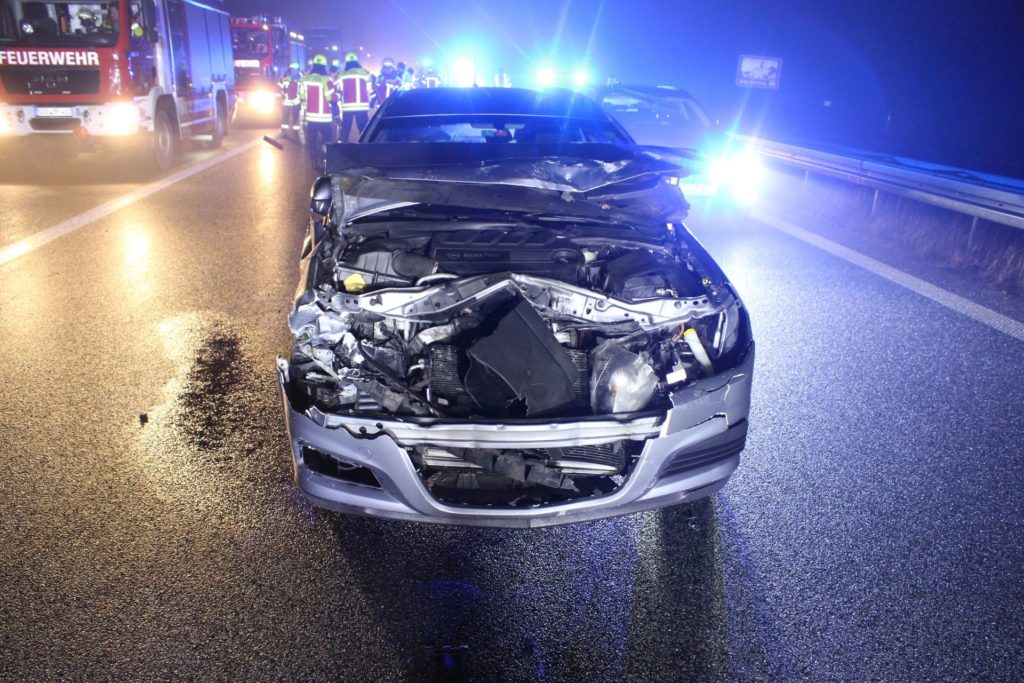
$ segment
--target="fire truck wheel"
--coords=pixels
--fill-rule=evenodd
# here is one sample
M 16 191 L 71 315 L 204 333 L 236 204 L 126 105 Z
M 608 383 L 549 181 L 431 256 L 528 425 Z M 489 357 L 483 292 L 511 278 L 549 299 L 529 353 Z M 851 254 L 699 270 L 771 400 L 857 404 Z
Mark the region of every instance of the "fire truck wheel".
M 227 123 L 226 112 L 218 101 L 216 109 L 216 115 L 214 127 L 211 137 L 210 148 L 217 148 L 221 146 L 224 138 L 227 133 Z
M 156 172 L 167 170 L 173 164 L 176 154 L 175 136 L 170 117 L 165 109 L 161 108 L 156 113 L 154 120 L 154 132 L 147 144 L 143 145 L 143 163 Z

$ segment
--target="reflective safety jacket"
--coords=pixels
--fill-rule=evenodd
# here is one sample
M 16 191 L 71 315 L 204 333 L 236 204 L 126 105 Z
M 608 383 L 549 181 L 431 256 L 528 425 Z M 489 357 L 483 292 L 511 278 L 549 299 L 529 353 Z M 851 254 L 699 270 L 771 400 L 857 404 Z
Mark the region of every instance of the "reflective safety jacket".
M 281 90 L 282 98 L 282 104 L 285 106 L 295 106 L 300 104 L 300 81 L 290 75 L 286 74 L 281 79 L 278 84 Z
M 329 123 L 333 120 L 330 105 L 333 92 L 332 84 L 328 76 L 316 73 L 309 73 L 302 77 L 299 93 L 300 98 L 304 105 L 304 120 L 308 122 L 324 122 Z
M 436 88 L 441 87 L 441 79 L 438 75 L 431 73 L 425 74 L 422 79 L 422 87 L 429 88 Z
M 389 76 L 382 73 L 376 78 L 375 85 L 375 93 L 378 103 L 383 103 L 390 95 L 402 88 L 402 81 L 396 72 Z
M 354 68 L 343 71 L 336 79 L 335 86 L 340 95 L 339 106 L 341 111 L 368 111 L 370 107 L 370 88 L 371 76 L 369 72 L 362 68 Z

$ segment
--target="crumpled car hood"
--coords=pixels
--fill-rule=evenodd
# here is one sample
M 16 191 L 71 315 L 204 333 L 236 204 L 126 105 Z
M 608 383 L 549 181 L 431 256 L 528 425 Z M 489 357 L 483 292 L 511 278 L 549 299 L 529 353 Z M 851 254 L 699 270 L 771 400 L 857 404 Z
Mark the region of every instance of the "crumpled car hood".
M 383 144 L 329 144 L 326 166 L 334 181 L 336 207 L 344 207 L 339 220 L 344 223 L 371 214 L 403 206 L 419 204 L 527 212 L 662 224 L 685 219 L 689 206 L 676 185 L 668 180 L 686 176 L 692 155 L 685 150 L 587 143 L 524 145 L 428 143 L 391 143 Z

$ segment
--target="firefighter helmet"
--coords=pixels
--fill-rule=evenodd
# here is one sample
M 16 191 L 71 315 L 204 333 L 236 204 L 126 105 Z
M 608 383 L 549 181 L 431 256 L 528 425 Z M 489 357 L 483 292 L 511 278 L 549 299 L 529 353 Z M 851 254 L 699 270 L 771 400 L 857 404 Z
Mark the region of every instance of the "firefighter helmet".
M 356 53 L 354 52 L 348 52 L 345 56 L 345 61 L 348 62 L 354 61 L 358 61 L 358 57 Z
M 96 21 L 95 13 L 89 7 L 81 7 L 77 13 L 77 17 L 80 23 L 84 26 L 91 27 L 95 25 Z
M 327 66 L 327 58 L 323 55 L 319 54 L 314 56 L 312 60 L 312 64 L 315 65 Z
M 383 67 L 395 67 L 395 63 L 393 59 L 389 57 L 383 59 L 382 64 Z

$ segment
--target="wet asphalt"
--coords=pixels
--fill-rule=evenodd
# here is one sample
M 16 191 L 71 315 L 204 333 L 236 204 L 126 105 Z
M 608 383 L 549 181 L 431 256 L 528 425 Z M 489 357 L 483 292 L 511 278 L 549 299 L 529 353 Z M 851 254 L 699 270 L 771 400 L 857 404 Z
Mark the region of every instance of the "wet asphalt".
M 1015 680 L 1024 666 L 1024 533 L 1021 508 L 1024 479 L 1024 344 L 737 213 L 697 209 L 689 223 L 738 286 L 751 312 L 759 345 L 749 440 L 739 472 L 716 498 L 695 505 L 572 526 L 526 531 L 440 527 L 348 517 L 313 509 L 295 491 L 273 370 L 275 355 L 284 349 L 311 174 L 299 148 L 261 145 L 0 267 L 0 678 L 7 680 L 285 679 L 290 680 Z M 76 164 L 39 184 L 4 176 L 0 191 L 0 247 L 136 187 L 131 180 Z M 239 131 L 229 145 L 254 138 L 256 131 Z

